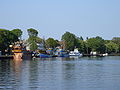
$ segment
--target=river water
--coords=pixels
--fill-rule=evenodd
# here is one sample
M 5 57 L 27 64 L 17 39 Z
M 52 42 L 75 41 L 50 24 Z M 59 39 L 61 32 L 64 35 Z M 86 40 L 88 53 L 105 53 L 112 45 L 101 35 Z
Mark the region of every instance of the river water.
M 0 60 L 0 90 L 120 90 L 120 57 L 118 56 L 109 56 L 105 57 L 92 57 L 70 58 L 57 58 L 39 59 L 29 60 L 25 60 L 21 62 L 12 60 Z

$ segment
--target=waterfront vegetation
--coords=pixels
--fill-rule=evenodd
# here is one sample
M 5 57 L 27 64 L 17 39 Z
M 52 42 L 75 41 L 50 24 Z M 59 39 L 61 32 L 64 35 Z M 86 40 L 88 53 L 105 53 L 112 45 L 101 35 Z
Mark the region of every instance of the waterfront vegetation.
M 120 37 L 113 37 L 113 39 L 111 40 L 105 40 L 101 37 L 100 36 L 90 37 L 91 38 L 86 37 L 86 39 L 82 39 L 84 38 L 81 36 L 80 37 L 75 35 L 75 34 L 69 32 L 65 32 L 62 36 L 60 41 L 50 37 L 51 38 L 46 39 L 46 40 L 43 38 L 38 37 L 38 31 L 36 29 L 30 28 L 31 29 L 27 29 L 28 34 L 29 38 L 26 40 L 27 42 L 30 46 L 30 50 L 34 51 L 38 49 L 38 45 L 36 44 L 44 43 L 44 47 L 47 48 L 54 48 L 58 46 L 59 46 L 64 49 L 64 50 L 69 51 L 73 50 L 74 48 L 78 48 L 79 51 L 84 54 L 89 54 L 92 50 L 94 53 L 94 51 L 100 54 L 103 53 L 107 53 L 112 54 L 119 55 L 120 51 Z M 4 29 L 0 29 L 0 51 L 2 51 L 2 54 L 5 54 L 6 49 L 9 53 L 10 48 L 9 46 L 17 41 L 20 41 L 21 39 L 22 34 L 22 30 L 18 29 L 8 30 Z

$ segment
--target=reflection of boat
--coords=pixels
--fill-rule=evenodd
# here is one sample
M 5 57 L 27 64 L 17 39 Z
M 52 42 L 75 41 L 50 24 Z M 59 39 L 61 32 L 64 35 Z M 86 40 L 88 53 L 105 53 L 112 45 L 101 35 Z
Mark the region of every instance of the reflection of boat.
M 73 50 L 75 51 L 70 51 L 69 56 L 82 56 L 82 54 L 78 51 L 77 47 L 76 49 Z
M 77 59 L 81 56 L 69 56 L 69 58 L 76 59 Z

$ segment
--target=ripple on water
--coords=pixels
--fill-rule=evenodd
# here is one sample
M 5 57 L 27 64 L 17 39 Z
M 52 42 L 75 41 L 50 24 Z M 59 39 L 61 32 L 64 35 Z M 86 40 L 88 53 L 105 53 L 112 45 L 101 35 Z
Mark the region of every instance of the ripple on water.
M 119 86 L 120 80 L 120 57 L 107 57 L 99 58 L 93 57 L 91 58 L 85 57 L 81 58 L 57 58 L 43 59 L 29 60 L 25 60 L 21 62 L 15 62 L 12 60 L 0 60 L 0 90 L 45 90 L 119 90 L 120 88 L 120 84 Z

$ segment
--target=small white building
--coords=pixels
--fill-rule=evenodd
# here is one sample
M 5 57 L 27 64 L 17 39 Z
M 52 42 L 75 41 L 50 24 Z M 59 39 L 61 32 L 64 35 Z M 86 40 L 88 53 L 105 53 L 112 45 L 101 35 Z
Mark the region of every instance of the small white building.
M 90 54 L 91 55 L 97 55 L 97 52 L 95 52 L 91 51 Z

